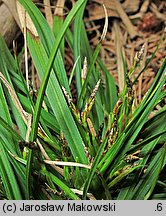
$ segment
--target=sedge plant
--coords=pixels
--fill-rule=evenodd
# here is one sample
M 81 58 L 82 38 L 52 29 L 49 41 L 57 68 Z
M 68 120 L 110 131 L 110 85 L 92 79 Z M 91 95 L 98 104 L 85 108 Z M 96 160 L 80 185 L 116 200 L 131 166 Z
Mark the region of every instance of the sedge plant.
M 34 85 L 29 85 L 21 70 L 18 56 L 11 54 L 2 37 L 0 37 L 0 157 L 0 199 L 19 199 L 72 199 L 76 200 L 83 199 L 103 199 L 128 200 L 166 199 L 166 185 L 164 169 L 166 162 L 166 123 L 165 119 L 166 111 L 165 102 L 166 60 L 165 58 L 159 70 L 152 85 L 140 103 L 134 107 L 134 86 L 137 81 L 138 77 L 133 81 L 133 73 L 139 67 L 142 49 L 137 55 L 130 71 L 126 69 L 124 56 L 125 85 L 122 92 L 118 93 L 115 81 L 100 58 L 99 54 L 106 32 L 108 23 L 107 14 L 103 34 L 95 50 L 90 47 L 83 19 L 82 20 L 87 0 L 80 0 L 76 2 L 64 21 L 54 18 L 53 31 L 40 11 L 31 0 L 18 0 L 19 4 L 32 22 L 36 31 L 35 35 L 27 25 L 26 38 L 27 46 L 41 82 L 39 90 L 34 89 Z M 73 53 L 75 63 L 69 78 L 67 75 L 64 60 L 64 43 L 68 44 Z M 74 102 L 70 86 L 73 78 L 76 82 L 77 100 Z M 153 56 L 146 63 L 139 75 L 144 72 Z M 156 110 L 157 104 L 161 104 L 161 110 Z M 73 24 L 73 31 L 69 28 Z

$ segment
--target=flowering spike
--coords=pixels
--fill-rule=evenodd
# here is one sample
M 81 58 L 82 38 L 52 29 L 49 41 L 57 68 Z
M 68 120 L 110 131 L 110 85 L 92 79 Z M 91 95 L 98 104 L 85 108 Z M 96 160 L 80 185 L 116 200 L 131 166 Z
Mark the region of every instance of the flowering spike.
M 91 120 L 90 118 L 87 118 L 87 121 L 89 129 L 91 133 L 95 138 L 97 135 Z
M 87 115 L 91 110 L 94 103 L 95 96 L 98 90 L 101 80 L 100 78 L 96 85 L 91 95 L 90 96 L 89 100 L 86 102 L 84 110 L 81 114 L 81 115 L 83 122 L 86 122 L 86 117 Z
M 100 81 L 100 78 L 96 85 L 94 89 L 93 90 L 92 94 L 91 94 L 89 99 L 85 105 L 85 107 L 84 112 L 88 112 L 88 109 L 90 111 L 93 104 L 94 103 L 94 99 L 99 87 L 101 79 Z M 89 109 L 90 107 L 90 110 Z
M 87 59 L 85 56 L 84 61 L 82 72 L 81 74 L 82 82 L 84 82 L 86 78 L 87 74 Z
M 99 79 L 90 97 L 92 100 L 93 100 L 98 90 L 101 80 L 102 79 Z
M 73 112 L 73 113 L 80 122 L 80 112 L 79 111 L 75 106 L 73 102 L 73 100 L 70 96 L 69 94 L 63 86 L 62 85 L 62 89 L 66 98 L 69 105 Z
M 73 101 L 69 94 L 63 86 L 62 85 L 62 89 L 64 94 L 66 98 L 68 103 L 69 103 L 70 106 Z
M 139 63 L 142 59 L 145 49 L 145 44 L 143 44 L 139 52 L 137 52 L 134 59 L 135 59 L 136 63 Z

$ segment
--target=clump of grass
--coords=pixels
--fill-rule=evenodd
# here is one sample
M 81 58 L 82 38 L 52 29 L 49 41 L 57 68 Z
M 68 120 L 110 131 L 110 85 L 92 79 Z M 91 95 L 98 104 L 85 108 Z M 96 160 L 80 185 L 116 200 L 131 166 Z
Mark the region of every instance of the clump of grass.
M 163 171 L 166 163 L 166 144 L 165 134 L 166 123 L 164 119 L 166 112 L 166 107 L 162 106 L 159 111 L 155 110 L 156 106 L 164 101 L 166 94 L 164 88 L 166 79 L 165 75 L 166 69 L 166 58 L 159 70 L 153 84 L 139 105 L 134 106 L 134 85 L 139 77 L 132 81 L 132 75 L 142 59 L 139 52 L 133 66 L 129 73 L 126 69 L 124 56 L 125 85 L 122 92 L 118 94 L 114 80 L 98 55 L 102 44 L 103 37 L 94 51 L 90 47 L 82 18 L 86 4 L 85 0 L 78 1 L 68 15 L 58 33 L 51 30 L 46 20 L 36 6 L 29 0 L 20 0 L 21 5 L 25 8 L 35 26 L 38 36 L 34 36 L 30 29 L 26 32 L 27 45 L 41 82 L 40 88 L 36 95 L 32 97 L 33 85 L 30 90 L 22 74 L 17 57 L 11 55 L 3 39 L 0 37 L 0 49 L 1 53 L 0 60 L 1 81 L 0 88 L 0 180 L 0 195 L 2 199 L 123 199 L 165 199 L 165 180 Z M 69 45 L 74 54 L 75 64 L 70 78 L 68 79 L 63 60 L 64 46 L 64 41 Z M 73 75 L 76 79 L 77 101 L 73 102 L 70 86 Z M 70 25 L 73 19 L 74 32 L 70 31 Z M 56 18 L 53 25 L 58 26 Z M 140 74 L 145 70 L 149 60 Z M 107 16 L 104 32 L 106 32 Z M 156 112 L 151 116 L 152 111 Z

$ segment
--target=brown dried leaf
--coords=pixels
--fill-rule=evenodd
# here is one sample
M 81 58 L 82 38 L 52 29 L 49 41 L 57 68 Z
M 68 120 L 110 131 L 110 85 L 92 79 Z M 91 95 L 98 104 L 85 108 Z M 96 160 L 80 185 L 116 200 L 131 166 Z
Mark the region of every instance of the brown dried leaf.
M 54 15 L 58 16 L 63 17 L 63 10 L 65 2 L 64 0 L 58 0 L 56 6 L 54 13 Z
M 53 19 L 51 9 L 50 0 L 43 0 L 44 5 L 45 9 L 45 13 L 46 19 L 50 27 L 52 27 L 53 23 Z
M 114 3 L 115 1 L 115 7 L 120 17 L 125 25 L 128 32 L 129 33 L 131 38 L 134 38 L 138 34 L 134 28 L 133 24 L 131 22 L 126 13 L 119 2 L 120 1 L 115 0 Z
M 6 79 L 0 71 L 0 78 L 8 90 L 11 97 L 15 106 L 20 114 L 23 120 L 27 126 L 26 140 L 27 142 L 30 134 L 31 127 L 31 123 L 32 115 L 26 112 L 23 108 L 15 92 L 12 88 L 10 84 Z
M 34 37 L 39 37 L 38 33 L 30 17 L 22 5 L 17 1 L 16 3 L 17 9 L 18 14 L 21 25 L 21 26 L 23 32 L 25 27 Z
M 94 0 L 93 3 L 88 6 L 89 12 L 90 20 L 94 20 L 103 19 L 105 16 L 103 12 L 102 5 L 103 3 L 107 9 L 108 17 L 119 17 L 119 14 L 117 13 L 114 1 L 106 0 Z M 122 7 L 125 11 L 127 13 L 133 13 L 137 11 L 139 7 L 140 3 L 140 0 L 130 1 L 131 0 L 126 0 L 122 5 Z M 97 3 L 99 4 L 95 4 L 95 2 Z
M 117 65 L 118 79 L 119 87 L 119 91 L 122 92 L 124 87 L 124 69 L 123 65 L 122 52 L 124 56 L 124 50 L 122 36 L 123 38 L 120 28 L 119 24 L 116 19 L 113 24 L 113 30 L 115 34 L 115 45 L 117 60 Z
M 7 6 L 15 20 L 19 26 L 19 28 L 21 24 L 20 23 L 20 22 L 17 11 L 16 4 L 16 0 L 3 0 L 4 4 Z

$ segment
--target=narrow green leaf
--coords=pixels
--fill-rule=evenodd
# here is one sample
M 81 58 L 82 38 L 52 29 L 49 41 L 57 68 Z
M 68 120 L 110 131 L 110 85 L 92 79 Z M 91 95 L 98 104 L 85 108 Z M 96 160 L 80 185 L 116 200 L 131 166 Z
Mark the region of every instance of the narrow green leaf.
M 41 71 L 39 70 L 37 71 L 42 73 L 43 79 L 42 77 L 42 82 L 37 101 L 35 108 L 34 119 L 33 117 L 32 127 L 31 140 L 35 140 L 37 133 L 38 123 L 40 116 L 41 108 L 45 90 L 47 86 L 46 92 L 48 96 L 49 102 L 50 103 L 57 120 L 60 125 L 60 127 L 64 134 L 66 139 L 70 146 L 74 158 L 78 157 L 80 162 L 87 163 L 87 159 L 82 144 L 83 142 L 72 116 L 64 97 L 60 86 L 56 76 L 53 73 L 50 75 L 52 64 L 62 38 L 71 21 L 81 6 L 85 1 L 81 0 L 82 1 L 77 2 L 69 14 L 64 23 L 63 27 L 60 32 L 54 45 L 50 56 L 48 62 L 47 69 L 46 67 L 47 61 L 44 57 L 46 52 L 43 48 L 40 42 L 32 39 L 28 33 L 27 37 L 31 53 L 35 59 L 35 64 L 40 62 L 41 66 L 38 63 L 38 68 L 40 67 Z M 31 11 L 27 5 L 31 3 L 27 0 L 27 4 L 23 1 L 20 2 L 24 2 L 24 6 L 28 9 L 31 17 Z M 35 24 L 35 14 L 33 14 L 31 18 L 32 18 Z M 51 75 L 55 77 L 51 80 Z M 37 55 L 36 56 L 36 52 L 41 54 Z M 46 36 L 46 32 L 42 34 Z M 39 24 L 38 28 L 41 26 Z M 48 86 L 46 85 L 48 81 Z M 42 30 L 43 32 L 43 27 Z
M 19 186 L 16 180 L 15 174 L 14 173 L 12 169 L 12 167 L 9 161 L 6 153 L 4 147 L 5 144 L 1 138 L 0 139 L 0 175 L 2 179 L 6 192 L 8 199 L 12 200 L 13 199 L 22 199 L 22 198 Z
M 69 187 L 58 178 L 54 175 L 51 173 L 49 173 L 51 178 L 53 182 L 63 190 L 65 194 L 66 195 L 70 198 L 76 200 L 80 200 L 80 199 Z
M 91 168 L 88 175 L 84 186 L 83 195 L 83 199 L 86 199 L 87 193 L 91 183 L 93 177 L 95 173 L 99 162 L 101 158 L 103 152 L 108 140 L 108 137 L 106 137 L 102 144 L 100 146 L 94 160 Z
M 32 184 L 31 179 L 32 165 L 32 150 L 30 149 L 28 149 L 28 155 L 26 169 L 26 199 L 28 200 L 30 199 L 31 191 L 31 182 Z

